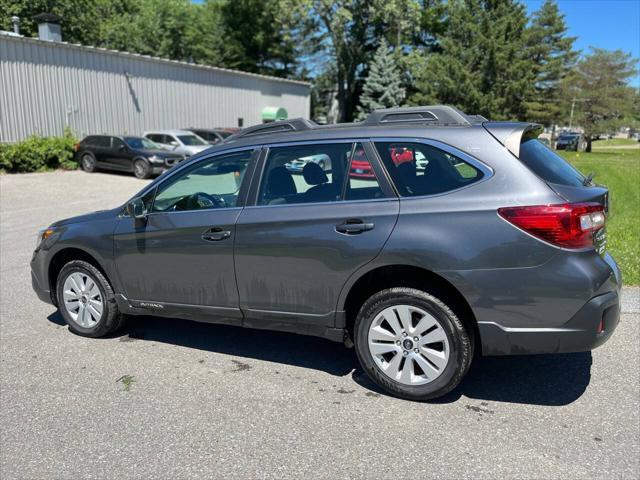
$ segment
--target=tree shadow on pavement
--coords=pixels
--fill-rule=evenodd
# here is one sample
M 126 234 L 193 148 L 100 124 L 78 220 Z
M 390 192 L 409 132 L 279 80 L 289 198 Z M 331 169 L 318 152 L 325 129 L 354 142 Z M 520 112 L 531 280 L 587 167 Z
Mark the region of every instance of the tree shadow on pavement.
M 354 381 L 363 387 L 384 395 L 385 393 L 366 376 L 360 367 L 353 349 L 349 350 L 341 344 L 319 338 L 289 333 L 147 316 L 129 318 L 128 327 L 118 335 L 128 335 L 128 339 L 164 343 L 213 352 L 318 370 L 337 376 L 345 376 L 351 374 Z M 445 396 L 429 403 L 450 403 L 458 401 L 462 396 L 480 400 L 554 406 L 570 404 L 579 398 L 589 385 L 592 360 L 591 352 L 569 354 L 490 357 L 476 357 L 469 371 L 459 387 Z M 57 311 L 48 316 L 48 320 L 59 325 L 66 325 L 62 317 Z

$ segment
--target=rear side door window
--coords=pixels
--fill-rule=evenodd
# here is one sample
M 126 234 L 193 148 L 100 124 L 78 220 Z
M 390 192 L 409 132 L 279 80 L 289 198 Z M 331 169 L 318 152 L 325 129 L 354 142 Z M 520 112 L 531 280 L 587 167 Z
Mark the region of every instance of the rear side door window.
M 384 197 L 384 195 L 372 164 L 366 154 L 366 152 L 362 143 L 358 143 L 354 145 L 349 165 L 344 197 L 345 200 L 370 200 Z
M 111 148 L 111 137 L 105 136 L 96 136 L 95 139 L 94 146 L 107 149 Z
M 406 197 L 432 195 L 448 192 L 474 183 L 482 179 L 484 175 L 482 171 L 457 156 L 431 145 L 413 142 L 401 142 L 376 142 L 375 146 L 400 196 Z
M 331 202 L 340 200 L 342 193 L 346 168 L 353 148 L 353 143 L 339 143 L 335 144 L 310 144 L 269 148 L 258 198 L 258 205 L 293 204 L 327 202 Z

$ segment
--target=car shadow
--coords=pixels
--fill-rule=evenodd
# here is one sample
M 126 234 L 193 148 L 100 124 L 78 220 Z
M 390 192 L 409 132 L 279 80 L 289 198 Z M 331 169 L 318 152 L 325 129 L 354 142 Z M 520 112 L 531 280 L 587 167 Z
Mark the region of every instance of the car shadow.
M 127 328 L 117 336 L 130 341 L 140 340 L 177 345 L 189 348 L 323 371 L 334 376 L 351 375 L 354 381 L 363 387 L 383 395 L 387 395 L 365 375 L 358 363 L 354 350 L 345 348 L 342 344 L 320 338 L 288 333 L 146 316 L 130 317 Z M 589 384 L 592 361 L 591 352 L 568 354 L 489 357 L 476 357 L 468 373 L 460 386 L 448 394 L 428 403 L 453 403 L 463 397 L 488 401 L 554 406 L 568 405 L 581 397 Z M 62 317 L 57 311 L 48 316 L 49 321 L 58 325 L 66 325 Z
M 560 406 L 570 404 L 582 396 L 590 382 L 592 359 L 591 351 L 578 353 L 565 354 L 476 357 L 469 371 L 459 386 L 451 392 L 442 397 L 427 402 L 439 404 L 456 402 L 462 397 L 486 401 L 552 406 Z M 371 381 L 358 366 L 352 375 L 355 381 L 362 386 L 383 394 L 385 393 Z
M 337 376 L 348 376 L 358 364 L 354 350 L 346 349 L 342 344 L 320 338 L 289 333 L 245 328 L 240 327 L 150 316 L 130 316 L 124 330 L 115 335 L 125 341 L 133 341 L 140 340 L 170 344 L 205 351 L 225 354 L 250 359 L 254 359 L 318 370 Z M 60 325 L 67 325 L 57 310 L 48 317 L 51 322 Z

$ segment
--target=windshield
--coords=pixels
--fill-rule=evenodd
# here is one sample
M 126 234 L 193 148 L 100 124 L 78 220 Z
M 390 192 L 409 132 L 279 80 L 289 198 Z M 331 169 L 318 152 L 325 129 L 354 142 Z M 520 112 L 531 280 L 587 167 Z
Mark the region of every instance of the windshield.
M 146 138 L 138 137 L 125 137 L 124 139 L 128 146 L 134 149 L 140 149 L 145 150 L 156 149 L 160 150 L 162 148 L 152 141 Z
M 179 139 L 184 145 L 191 146 L 207 145 L 207 143 L 206 142 L 195 135 L 179 135 L 178 137 Z
M 584 184 L 585 178 L 583 174 L 549 148 L 536 139 L 529 139 L 521 143 L 520 150 L 520 159 L 527 167 L 544 180 L 551 183 L 569 186 L 574 186 L 578 187 Z

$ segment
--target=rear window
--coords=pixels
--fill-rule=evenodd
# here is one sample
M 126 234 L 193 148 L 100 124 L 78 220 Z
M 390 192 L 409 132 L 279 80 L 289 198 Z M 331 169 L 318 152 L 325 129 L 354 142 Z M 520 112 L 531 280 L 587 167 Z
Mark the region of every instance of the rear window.
M 522 142 L 520 146 L 520 160 L 532 171 L 541 178 L 550 183 L 568 186 L 574 186 L 579 187 L 583 185 L 585 179 L 584 175 L 569 163 L 545 145 L 535 139 L 529 139 Z

